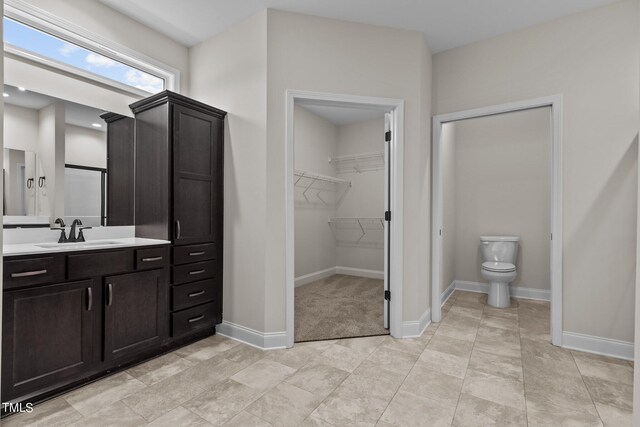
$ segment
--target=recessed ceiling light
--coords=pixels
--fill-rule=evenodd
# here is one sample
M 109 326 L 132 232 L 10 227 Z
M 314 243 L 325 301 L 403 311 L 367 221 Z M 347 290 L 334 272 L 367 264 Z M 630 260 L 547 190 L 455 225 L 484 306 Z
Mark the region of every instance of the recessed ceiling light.
M 101 124 L 97 123 L 92 123 L 92 126 L 97 128 L 101 128 L 102 126 Z
M 23 92 L 27 90 L 23 87 L 18 87 L 18 90 Z
M 9 94 L 7 93 L 3 93 L 3 97 L 6 97 L 4 98 L 9 97 Z

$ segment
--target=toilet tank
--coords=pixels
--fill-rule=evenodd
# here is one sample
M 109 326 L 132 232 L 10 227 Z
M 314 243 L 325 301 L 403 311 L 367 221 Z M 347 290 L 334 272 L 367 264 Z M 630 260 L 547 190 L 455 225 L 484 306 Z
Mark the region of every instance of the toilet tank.
M 481 245 L 480 245 L 483 261 L 490 261 L 511 263 L 515 265 L 520 237 L 516 236 L 480 236 Z

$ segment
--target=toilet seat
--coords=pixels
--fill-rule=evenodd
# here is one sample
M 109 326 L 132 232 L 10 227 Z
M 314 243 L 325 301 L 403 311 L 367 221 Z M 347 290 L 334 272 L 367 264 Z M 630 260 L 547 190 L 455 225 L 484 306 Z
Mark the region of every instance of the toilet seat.
M 482 263 L 482 269 L 487 271 L 503 273 L 512 272 L 516 271 L 516 267 L 514 264 L 502 262 L 487 261 Z

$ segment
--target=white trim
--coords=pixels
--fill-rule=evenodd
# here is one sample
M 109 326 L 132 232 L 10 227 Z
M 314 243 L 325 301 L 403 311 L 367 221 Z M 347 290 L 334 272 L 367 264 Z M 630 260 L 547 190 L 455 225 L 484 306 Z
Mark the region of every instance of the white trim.
M 445 114 L 433 116 L 432 137 L 433 160 L 432 167 L 432 279 L 432 311 L 433 321 L 438 322 L 442 319 L 441 308 L 439 303 L 441 296 L 440 288 L 441 278 L 442 250 L 443 239 L 440 231 L 443 227 L 443 185 L 441 161 L 441 143 L 442 124 L 450 122 L 542 107 L 551 107 L 551 175 L 551 233 L 553 237 L 550 241 L 551 289 L 551 340 L 554 345 L 561 346 L 563 337 L 562 330 L 562 295 L 563 281 L 562 270 L 563 266 L 562 183 L 562 142 L 563 134 L 562 127 L 563 109 L 562 105 L 563 99 L 562 94 L 545 97 L 520 101 Z
M 630 342 L 617 340 L 569 332 L 563 332 L 563 343 L 562 347 L 567 349 L 581 351 L 626 360 L 634 360 L 634 343 Z
M 47 11 L 32 5 L 22 0 L 4 0 L 4 16 L 14 19 L 47 33 L 123 63 L 158 77 L 165 80 L 165 88 L 179 93 L 181 76 L 180 70 L 159 61 L 90 31 L 83 27 L 63 19 Z M 42 63 L 43 58 L 29 53 L 28 59 Z M 51 60 L 49 65 L 58 68 L 57 61 Z M 19 56 L 24 56 L 21 50 L 12 52 Z M 144 97 L 150 94 L 144 91 Z M 78 74 L 73 66 L 73 73 Z M 112 85 L 120 89 L 119 85 Z
M 551 295 L 551 291 L 542 289 L 532 288 L 517 286 L 509 286 L 510 296 L 516 298 L 546 301 L 550 301 Z M 483 293 L 487 294 L 489 290 L 490 286 L 488 283 L 482 283 L 478 282 L 454 280 L 451 285 L 442 295 L 443 299 L 446 291 L 447 293 L 452 286 L 454 286 L 456 290 Z
M 319 280 L 329 277 L 336 274 L 336 267 L 332 267 L 327 269 L 321 270 L 304 275 L 295 278 L 295 287 L 299 287 L 313 282 Z
M 393 125 L 390 157 L 392 181 L 391 196 L 392 219 L 390 223 L 391 235 L 390 249 L 391 253 L 391 260 L 388 273 L 390 277 L 392 297 L 390 303 L 390 332 L 393 337 L 402 337 L 403 288 L 403 221 L 404 155 L 403 151 L 404 139 L 404 101 L 400 99 L 381 98 L 294 90 L 287 90 L 285 100 L 286 117 L 285 122 L 285 214 L 285 313 L 287 341 L 287 347 L 294 346 L 294 213 L 294 192 L 293 185 L 294 163 L 294 106 L 296 102 L 307 103 L 322 103 L 326 105 L 349 106 L 391 112 Z
M 249 328 L 226 321 L 223 321 L 222 323 L 216 326 L 216 333 L 262 350 L 270 350 L 286 348 L 286 332 L 281 332 L 263 333 Z
M 335 269 L 336 274 L 340 274 L 360 277 L 384 280 L 384 271 L 371 270 L 365 269 L 354 268 L 341 266 L 336 266 Z
M 456 280 L 452 281 L 450 285 L 442 292 L 440 300 L 441 302 L 441 306 L 443 306 L 451 296 L 456 288 Z
M 423 333 L 426 328 L 431 324 L 431 310 L 429 307 L 422 315 L 419 320 L 415 321 L 406 321 L 402 322 L 402 334 L 401 338 L 411 338 L 420 337 Z

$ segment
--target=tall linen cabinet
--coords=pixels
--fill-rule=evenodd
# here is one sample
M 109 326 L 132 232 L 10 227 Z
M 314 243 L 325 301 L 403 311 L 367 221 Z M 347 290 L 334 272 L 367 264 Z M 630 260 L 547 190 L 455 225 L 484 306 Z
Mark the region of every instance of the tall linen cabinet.
M 171 240 L 170 326 L 170 341 L 187 338 L 192 335 L 215 331 L 215 325 L 222 322 L 223 211 L 224 119 L 226 112 L 170 91 L 165 91 L 130 105 L 135 117 L 135 215 L 136 237 Z

